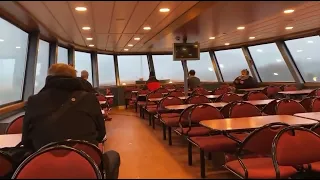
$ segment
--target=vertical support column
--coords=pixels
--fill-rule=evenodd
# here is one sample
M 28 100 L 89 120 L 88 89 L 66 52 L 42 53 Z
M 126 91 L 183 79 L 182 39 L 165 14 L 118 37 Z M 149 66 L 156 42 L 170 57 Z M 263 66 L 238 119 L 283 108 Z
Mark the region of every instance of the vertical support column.
M 277 41 L 276 44 L 282 56 L 292 75 L 294 79 L 297 84 L 302 84 L 304 83 L 302 77 L 295 64 L 287 48 L 284 43 L 285 42 L 279 41 Z
M 148 54 L 147 57 L 148 58 L 149 72 L 152 71 L 156 72 L 155 71 L 152 55 L 150 54 Z
M 98 87 L 99 85 L 99 78 L 98 65 L 97 52 L 91 52 L 91 57 L 92 73 L 93 83 L 93 87 Z
M 187 82 L 188 76 L 188 74 L 187 61 L 185 60 L 180 61 L 182 62 L 183 69 L 184 73 L 184 89 L 185 95 L 187 98 L 188 94 L 188 80 Z
M 120 86 L 119 70 L 118 66 L 118 62 L 117 55 L 113 55 L 114 57 L 114 65 L 115 71 L 116 85 L 119 86 Z
M 218 64 L 217 60 L 213 51 L 209 51 L 209 54 L 211 58 L 212 63 L 215 73 L 217 77 L 218 82 L 222 82 L 224 81 L 223 78 L 220 68 Z
M 256 79 L 257 82 L 262 82 L 260 77 L 258 73 L 253 60 L 247 47 L 242 47 L 242 50 L 246 60 L 248 64 L 248 66 L 252 74 L 252 76 L 255 80 Z
M 75 66 L 75 51 L 73 47 L 69 48 L 68 49 L 68 64 L 73 66 L 74 68 Z
M 39 38 L 40 34 L 38 30 L 37 32 L 33 32 L 29 34 L 29 40 L 27 57 L 25 74 L 24 89 L 23 96 L 23 100 L 26 101 L 28 100 L 29 96 L 33 95 L 34 91 L 35 80 L 37 61 L 38 50 L 39 42 Z
M 57 63 L 57 56 L 58 50 L 58 46 L 57 42 L 52 42 L 51 44 L 50 42 L 49 51 L 49 67 L 52 65 Z

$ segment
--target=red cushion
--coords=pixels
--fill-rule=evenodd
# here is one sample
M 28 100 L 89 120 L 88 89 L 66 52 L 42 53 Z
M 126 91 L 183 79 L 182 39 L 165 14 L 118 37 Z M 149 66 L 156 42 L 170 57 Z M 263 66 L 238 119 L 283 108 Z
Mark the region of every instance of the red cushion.
M 212 131 L 211 130 L 205 127 L 191 127 L 190 131 L 188 132 L 189 128 L 190 127 L 185 127 L 187 128 L 183 128 L 183 133 L 185 136 L 187 132 L 189 133 L 187 135 L 191 137 L 197 136 L 210 135 L 208 134 Z M 182 134 L 181 132 L 181 128 L 179 128 L 175 130 L 177 131 L 181 134 Z
M 162 117 L 161 121 L 166 125 L 172 127 L 178 127 L 179 125 L 179 117 Z
M 141 106 L 145 106 L 146 104 L 146 102 L 142 101 L 138 101 L 138 103 L 137 104 Z
M 271 158 L 250 158 L 246 159 L 242 159 L 242 160 L 248 171 L 248 178 L 251 179 L 275 179 L 276 177 L 276 172 Z M 245 177 L 245 172 L 238 160 L 234 160 L 226 163 L 226 166 L 235 172 L 243 177 Z M 287 178 L 291 176 L 297 172 L 294 167 L 288 166 L 279 166 L 280 174 L 280 176 L 283 180 L 283 178 Z
M 180 113 L 165 113 L 161 114 L 161 117 L 164 118 L 179 117 L 178 118 L 180 117 Z
M 150 113 L 156 113 L 157 112 L 157 108 L 155 107 L 147 107 L 146 110 Z
M 217 151 L 222 152 L 228 152 L 233 153 L 231 152 L 236 152 L 237 148 L 237 142 L 223 135 L 216 135 L 212 136 L 207 136 L 193 137 L 189 138 L 202 149 L 207 152 L 213 152 Z
M 320 162 L 314 162 L 316 163 L 311 163 L 311 167 L 312 171 L 320 172 Z

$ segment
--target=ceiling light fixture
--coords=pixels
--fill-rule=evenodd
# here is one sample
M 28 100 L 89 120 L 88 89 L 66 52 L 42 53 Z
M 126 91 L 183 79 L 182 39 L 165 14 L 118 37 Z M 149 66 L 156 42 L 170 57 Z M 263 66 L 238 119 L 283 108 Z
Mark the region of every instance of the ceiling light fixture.
M 246 28 L 242 26 L 241 26 L 236 28 L 239 30 L 242 30 Z
M 85 7 L 76 7 L 75 10 L 78 11 L 86 11 L 88 9 Z
M 162 8 L 158 11 L 163 12 L 169 12 L 171 10 L 168 8 Z
M 255 39 L 255 37 L 249 37 L 250 40 Z
M 82 27 L 83 30 L 90 30 L 92 28 L 88 27 Z
M 142 29 L 146 30 L 151 30 L 151 27 L 147 26 Z
M 86 40 L 90 41 L 94 39 L 92 38 L 86 38 Z
M 294 28 L 290 26 L 289 26 L 284 28 L 287 30 L 290 30 Z
M 139 41 L 140 39 L 141 38 L 138 37 L 134 38 L 134 40 Z
M 276 76 L 279 74 L 277 73 L 272 73 Z
M 215 37 L 209 37 L 210 41 L 211 40 L 215 39 Z
M 94 47 L 94 45 L 92 44 L 90 44 L 89 47 Z
M 16 46 L 17 50 L 18 49 L 22 48 L 20 46 Z
M 129 47 L 132 47 L 134 45 L 132 44 L 128 44 Z
M 286 14 L 293 13 L 295 11 L 292 9 L 286 9 L 288 10 L 284 10 L 285 15 Z
M 226 46 L 231 44 L 229 43 L 225 43 Z
M 307 43 L 313 43 L 313 41 L 307 41 Z
M 124 49 L 124 51 L 128 51 L 130 49 Z

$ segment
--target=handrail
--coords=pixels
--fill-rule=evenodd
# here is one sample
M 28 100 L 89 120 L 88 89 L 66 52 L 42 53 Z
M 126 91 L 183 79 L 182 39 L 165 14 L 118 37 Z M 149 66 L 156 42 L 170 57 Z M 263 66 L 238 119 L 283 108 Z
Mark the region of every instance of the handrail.
M 0 116 L 7 113 L 20 109 L 24 107 L 26 102 L 20 102 L 18 103 L 17 103 L 10 105 L 0 108 Z

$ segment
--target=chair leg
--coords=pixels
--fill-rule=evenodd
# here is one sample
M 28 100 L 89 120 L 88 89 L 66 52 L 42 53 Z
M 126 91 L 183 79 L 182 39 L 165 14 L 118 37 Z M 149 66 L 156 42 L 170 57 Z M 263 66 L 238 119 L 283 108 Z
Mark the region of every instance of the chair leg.
M 172 134 L 171 129 L 171 127 L 168 127 L 168 136 L 169 140 L 168 140 L 170 147 L 172 144 L 172 139 L 171 132 Z
M 148 114 L 149 122 L 149 126 L 151 126 L 152 117 L 150 113 Z
M 200 165 L 201 163 L 200 167 L 201 173 L 201 178 L 205 178 L 205 161 L 204 152 L 201 148 L 200 150 Z
M 163 122 L 162 124 L 163 128 L 163 140 L 166 140 L 166 126 Z
M 188 162 L 189 166 L 192 166 L 192 143 L 188 141 Z
M 135 110 L 137 114 L 138 109 L 138 105 L 136 101 L 135 104 Z M 140 114 L 141 114 L 141 113 L 140 112 Z
M 151 115 L 152 125 L 153 129 L 155 129 L 155 119 L 154 115 Z

